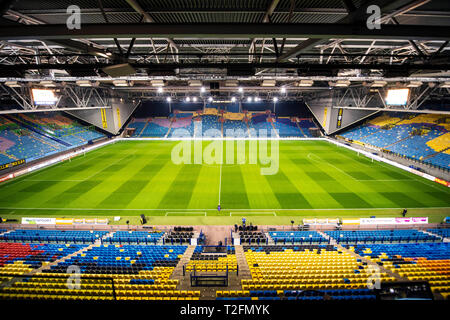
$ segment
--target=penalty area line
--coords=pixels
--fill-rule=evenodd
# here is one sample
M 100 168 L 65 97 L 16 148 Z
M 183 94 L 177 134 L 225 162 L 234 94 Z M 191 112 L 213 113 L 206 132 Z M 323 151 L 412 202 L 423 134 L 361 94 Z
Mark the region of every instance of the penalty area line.
M 169 216 L 170 215 L 180 216 L 185 215 L 191 216 L 192 215 L 196 215 L 207 216 L 207 213 L 205 211 L 191 212 L 180 212 L 170 211 L 165 213 L 165 217 Z
M 230 217 L 236 214 L 239 215 L 251 215 L 249 216 L 256 215 L 271 215 L 276 216 L 278 215 L 274 212 L 230 212 Z

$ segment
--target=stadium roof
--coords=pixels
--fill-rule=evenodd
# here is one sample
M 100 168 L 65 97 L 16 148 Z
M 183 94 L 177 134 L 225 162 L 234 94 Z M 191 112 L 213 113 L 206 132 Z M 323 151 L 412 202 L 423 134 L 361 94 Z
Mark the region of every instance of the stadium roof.
M 245 1 L 217 0 L 88 0 L 81 1 L 62 0 L 4 0 L 0 7 L 0 80 L 35 81 L 46 79 L 73 81 L 86 78 L 106 84 L 122 75 L 136 86 L 146 87 L 150 79 L 165 79 L 167 86 L 186 88 L 188 80 L 195 79 L 210 81 L 238 80 L 250 86 L 259 86 L 264 79 L 277 79 L 277 85 L 296 85 L 300 79 L 314 79 L 316 88 L 328 88 L 331 80 L 348 79 L 361 83 L 383 79 L 389 82 L 414 81 L 444 83 L 450 74 L 450 2 L 445 0 L 270 0 Z M 75 3 L 81 10 L 81 29 L 67 29 L 68 7 Z M 369 29 L 366 24 L 371 13 L 367 13 L 370 5 L 379 6 L 381 14 L 381 29 Z M 124 69 L 110 71 L 108 67 L 122 64 Z

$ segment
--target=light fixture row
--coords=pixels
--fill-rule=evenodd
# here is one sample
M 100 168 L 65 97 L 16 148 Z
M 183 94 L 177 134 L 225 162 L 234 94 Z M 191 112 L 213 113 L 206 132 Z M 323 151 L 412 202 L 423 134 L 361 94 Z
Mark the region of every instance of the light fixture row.
M 259 102 L 263 100 L 259 97 L 255 97 L 249 96 L 246 98 L 246 102 L 250 102 L 248 103 L 255 102 Z M 189 96 L 184 98 L 184 102 L 198 102 L 199 99 L 196 97 L 191 97 Z M 275 104 L 276 103 L 279 101 L 279 98 L 277 97 L 273 97 L 272 100 Z M 214 98 L 210 96 L 207 99 L 208 102 L 213 102 L 214 100 Z M 231 102 L 236 102 L 237 100 L 237 98 L 233 96 L 232 98 L 231 96 Z M 172 103 L 172 98 L 170 97 L 166 97 L 166 101 L 170 103 L 171 101 Z

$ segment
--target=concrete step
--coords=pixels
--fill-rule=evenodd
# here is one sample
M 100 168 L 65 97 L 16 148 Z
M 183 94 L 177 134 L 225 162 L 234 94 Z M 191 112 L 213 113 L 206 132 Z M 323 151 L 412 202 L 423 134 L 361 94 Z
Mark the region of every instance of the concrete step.
M 177 265 L 174 269 L 170 278 L 171 279 L 176 279 L 180 280 L 183 279 L 183 266 L 187 264 L 190 260 L 195 250 L 196 246 L 189 245 L 182 257 L 179 261 Z
M 360 259 L 365 262 L 369 265 L 373 267 L 374 269 L 387 274 L 390 276 L 394 277 L 397 281 L 406 281 L 404 282 L 410 281 L 406 278 L 402 277 L 398 274 L 389 270 L 378 264 L 362 256 L 361 256 L 354 252 L 349 250 L 339 244 L 335 246 L 338 248 L 338 249 L 351 255 L 358 259 Z
M 240 279 L 251 279 L 251 274 L 245 255 L 242 245 L 236 245 L 235 248 L 235 253 L 239 269 L 239 275 Z
M 317 233 L 318 233 L 329 241 L 330 244 L 335 245 L 337 244 L 337 241 L 335 239 L 321 231 L 317 231 Z
M 442 240 L 444 242 L 450 242 L 450 239 L 448 238 L 443 237 L 439 235 L 425 230 L 421 230 L 422 232 L 432 236 L 435 236 Z

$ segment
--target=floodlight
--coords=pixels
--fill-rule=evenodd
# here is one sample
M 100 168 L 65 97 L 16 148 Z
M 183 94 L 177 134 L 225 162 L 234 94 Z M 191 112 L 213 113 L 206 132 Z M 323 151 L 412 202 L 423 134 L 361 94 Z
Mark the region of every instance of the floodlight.
M 405 106 L 407 104 L 409 96 L 409 89 L 405 88 L 405 89 L 389 89 L 385 100 L 387 105 L 401 106 Z
M 56 101 L 58 100 L 56 96 L 55 95 L 53 90 L 45 89 L 39 89 L 33 88 L 32 91 L 33 100 L 35 105 L 55 105 Z

